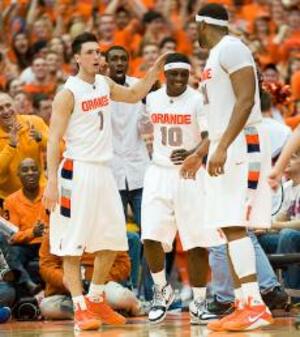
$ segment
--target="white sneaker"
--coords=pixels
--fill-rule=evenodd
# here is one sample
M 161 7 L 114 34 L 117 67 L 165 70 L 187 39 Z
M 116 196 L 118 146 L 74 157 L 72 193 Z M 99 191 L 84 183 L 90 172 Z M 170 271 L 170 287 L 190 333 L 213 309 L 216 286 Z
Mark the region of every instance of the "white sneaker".
M 218 319 L 218 316 L 208 310 L 206 300 L 200 299 L 196 299 L 191 302 L 189 306 L 189 310 L 190 314 L 191 322 L 192 325 L 205 325 L 209 323 L 209 321 L 213 320 Z
M 167 312 L 168 309 L 174 300 L 174 292 L 172 288 L 168 283 L 167 285 L 162 288 L 157 285 L 153 285 L 153 299 L 151 303 L 151 307 L 148 316 L 150 323 L 154 323 L 155 324 L 159 323 L 165 319 Z

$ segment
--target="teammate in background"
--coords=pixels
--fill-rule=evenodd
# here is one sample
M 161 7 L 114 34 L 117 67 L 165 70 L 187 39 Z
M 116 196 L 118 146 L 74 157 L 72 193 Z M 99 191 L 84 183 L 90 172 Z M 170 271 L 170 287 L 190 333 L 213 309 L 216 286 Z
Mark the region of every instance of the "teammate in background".
M 126 216 L 129 203 L 133 212 L 135 223 L 140 226 L 142 190 L 145 171 L 149 163 L 149 156 L 147 152 L 146 146 L 139 134 L 138 123 L 144 112 L 144 106 L 141 101 L 133 104 L 111 101 L 113 144 L 114 151 L 113 170 L 121 196 Z M 136 78 L 127 76 L 129 57 L 128 53 L 125 48 L 118 46 L 113 46 L 106 52 L 106 56 L 110 74 L 110 78 L 120 85 L 126 87 L 130 87 L 140 80 Z
M 284 173 L 284 171 L 288 164 L 290 159 L 295 152 L 299 150 L 300 146 L 300 127 L 297 127 L 288 141 L 272 170 L 269 176 L 269 183 L 272 189 L 277 189 L 279 185 L 281 179 Z
M 194 181 L 181 179 L 179 174 L 181 151 L 194 149 L 201 141 L 201 135 L 205 137 L 206 131 L 206 120 L 203 114 L 201 95 L 187 85 L 191 68 L 188 58 L 184 54 L 175 53 L 168 56 L 164 68 L 167 85 L 148 95 L 146 99 L 146 109 L 154 126 L 154 139 L 152 164 L 146 171 L 142 204 L 142 240 L 144 244 L 145 254 L 154 283 L 154 294 L 149 317 L 150 323 L 158 323 L 164 320 L 168 309 L 174 298 L 174 292 L 171 285 L 167 283 L 164 266 L 165 260 L 165 252 L 171 250 L 173 242 L 178 229 L 184 250 L 187 251 L 190 281 L 193 288 L 194 300 L 190 306 L 191 323 L 202 323 L 205 319 L 205 302 L 208 261 L 206 247 L 220 244 L 222 240 L 216 230 L 203 232 L 204 195 L 203 186 L 204 170 L 200 169 Z
M 111 101 L 113 146 L 114 154 L 112 163 L 112 167 L 122 202 L 126 219 L 128 218 L 128 206 L 130 205 L 132 211 L 135 224 L 137 224 L 140 231 L 141 221 L 141 207 L 143 188 L 144 175 L 147 167 L 150 161 L 146 145 L 139 132 L 138 124 L 144 113 L 145 108 L 142 101 L 133 104 Z M 139 79 L 126 75 L 129 67 L 129 55 L 126 49 L 120 46 L 112 46 L 106 53 L 106 59 L 108 66 L 110 78 L 120 85 L 130 87 L 139 81 Z M 138 284 L 140 261 L 140 252 L 141 246 L 139 234 L 128 232 L 129 246 L 131 251 L 134 248 L 139 251 L 136 258 L 131 260 L 131 280 L 133 288 L 137 293 Z
M 209 49 L 210 53 L 202 76 L 201 87 L 204 97 L 204 105 L 207 112 L 209 139 L 204 145 L 199 147 L 196 152 L 185 160 L 182 169 L 182 175 L 188 177 L 193 175 L 206 153 L 208 141 L 210 142 L 208 157 L 206 185 L 205 226 L 212 228 L 222 228 L 228 242 L 228 253 L 233 269 L 235 296 L 238 301 L 236 309 L 232 314 L 220 320 L 211 323 L 207 326 L 214 331 L 223 331 L 250 330 L 271 324 L 273 320 L 271 313 L 263 301 L 259 291 L 256 273 L 255 256 L 253 244 L 247 234 L 247 227 L 262 228 L 271 227 L 271 190 L 267 181 L 267 175 L 271 168 L 271 150 L 267 132 L 263 129 L 256 66 L 250 50 L 237 38 L 228 35 L 228 13 L 222 5 L 209 4 L 202 7 L 197 15 L 199 42 L 201 47 Z
M 50 220 L 50 241 L 51 253 L 64 257 L 64 278 L 73 300 L 75 315 L 75 329 L 89 330 L 98 329 L 102 322 L 112 324 L 124 324 L 126 319 L 112 310 L 107 304 L 103 293 L 104 285 L 117 251 L 124 251 L 128 249 L 124 216 L 119 193 L 108 163 L 112 158 L 112 137 L 110 107 L 111 100 L 135 103 L 142 99 L 148 92 L 159 75 L 161 66 L 164 62 L 165 56 L 161 56 L 143 79 L 130 88 L 118 85 L 110 79 L 98 74 L 100 59 L 99 43 L 93 34 L 83 33 L 75 38 L 72 45 L 73 53 L 79 68 L 78 75 L 69 77 L 62 91 L 57 94 L 54 100 L 50 128 L 47 157 L 48 167 L 48 181 L 44 195 L 44 205 L 52 212 Z M 83 297 L 80 276 L 80 257 L 84 251 L 96 253 L 92 282 L 87 296 Z M 59 144 L 64 136 L 66 147 L 63 161 L 59 164 L 60 157 Z

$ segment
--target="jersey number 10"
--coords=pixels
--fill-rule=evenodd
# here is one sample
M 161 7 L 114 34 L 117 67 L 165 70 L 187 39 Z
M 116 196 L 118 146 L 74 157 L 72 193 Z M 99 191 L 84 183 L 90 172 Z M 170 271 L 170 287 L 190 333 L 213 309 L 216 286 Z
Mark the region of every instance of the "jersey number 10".
M 162 127 L 161 128 L 162 140 L 162 144 L 165 146 L 172 146 L 176 147 L 181 146 L 183 142 L 182 129 L 179 127 L 171 127 L 169 128 L 164 126 Z

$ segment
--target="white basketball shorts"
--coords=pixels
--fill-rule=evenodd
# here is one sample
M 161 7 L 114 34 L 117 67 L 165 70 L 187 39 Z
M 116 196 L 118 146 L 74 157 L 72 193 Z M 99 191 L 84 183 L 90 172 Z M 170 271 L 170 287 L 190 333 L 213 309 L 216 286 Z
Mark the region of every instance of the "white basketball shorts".
M 179 234 L 184 250 L 189 250 L 196 247 L 207 247 L 219 245 L 225 242 L 220 233 L 216 230 L 203 230 L 204 212 L 205 208 L 204 199 L 204 170 L 200 168 L 196 180 L 185 180 L 179 176 L 179 168 L 165 167 L 152 164 L 147 170 L 145 175 L 142 205 L 142 240 L 146 239 L 162 242 L 165 251 L 170 251 L 178 229 Z
M 61 164 L 58 172 L 59 192 L 59 204 L 51 215 L 50 220 L 50 243 L 51 253 L 60 256 L 81 256 L 84 251 L 92 253 L 101 250 L 126 251 L 128 248 L 125 220 L 122 204 L 118 190 L 110 168 L 102 164 L 82 162 L 68 159 L 64 159 Z
M 254 126 L 248 127 L 239 135 L 229 148 L 227 154 L 227 160 L 224 168 L 226 173 L 217 177 L 210 176 L 206 172 L 205 183 L 206 197 L 205 223 L 205 227 L 211 227 L 218 228 L 236 226 L 240 226 L 258 228 L 267 228 L 271 226 L 271 190 L 268 184 L 267 179 L 271 169 L 271 149 L 269 137 L 263 125 L 259 124 Z M 218 142 L 211 142 L 208 158 L 212 155 L 218 146 Z

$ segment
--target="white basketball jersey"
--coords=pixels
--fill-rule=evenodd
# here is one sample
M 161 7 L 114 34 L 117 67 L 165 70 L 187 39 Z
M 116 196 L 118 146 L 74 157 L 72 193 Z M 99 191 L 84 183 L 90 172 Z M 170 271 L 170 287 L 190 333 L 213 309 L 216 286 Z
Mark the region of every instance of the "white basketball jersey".
M 167 166 L 174 166 L 170 159 L 170 156 L 173 150 L 182 149 L 190 150 L 197 146 L 201 140 L 201 132 L 206 131 L 206 119 L 203 112 L 203 102 L 201 94 L 188 86 L 184 93 L 177 97 L 171 97 L 167 95 L 165 86 L 160 89 L 147 95 L 147 104 L 146 108 L 154 127 L 153 162 L 160 165 Z
M 230 79 L 230 74 L 240 69 L 249 66 L 253 66 L 256 78 L 256 89 L 254 106 L 246 124 L 246 126 L 260 122 L 262 118 L 260 106 L 259 89 L 258 85 L 256 65 L 249 48 L 237 38 L 227 35 L 211 50 L 204 70 L 202 75 L 201 88 L 203 95 L 205 111 L 207 115 L 209 138 L 212 140 L 219 140 L 227 127 L 232 114 L 236 99 Z
M 74 108 L 69 121 L 65 135 L 66 149 L 64 153 L 64 157 L 76 160 L 90 162 L 106 162 L 112 159 L 112 132 L 110 106 L 110 88 L 104 76 L 100 75 L 96 75 L 95 82 L 93 85 L 80 79 L 77 75 L 69 77 L 63 88 L 70 90 L 74 97 Z

